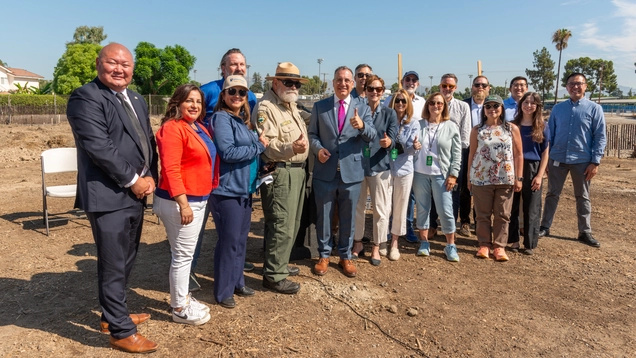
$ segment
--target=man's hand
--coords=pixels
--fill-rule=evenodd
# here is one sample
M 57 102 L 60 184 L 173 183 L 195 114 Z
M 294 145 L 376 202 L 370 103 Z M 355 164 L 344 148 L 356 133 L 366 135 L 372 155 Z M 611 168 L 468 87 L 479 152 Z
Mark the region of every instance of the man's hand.
M 358 114 L 358 110 L 356 107 L 354 110 L 354 115 L 350 120 L 350 122 L 353 128 L 358 129 L 363 129 L 364 127 L 364 123 Z
M 414 139 L 413 146 L 415 150 L 419 150 L 423 147 L 422 146 L 418 139 L 418 138 L 417 134 Z
M 301 133 L 301 134 L 297 140 L 292 143 L 292 148 L 294 153 L 297 154 L 303 153 L 307 151 L 308 147 L 308 141 L 305 139 L 304 134 Z
M 321 163 L 325 163 L 330 157 L 331 156 L 330 152 L 326 149 L 325 148 L 321 148 L 319 151 L 318 155 L 318 159 Z
M 594 164 L 589 164 L 584 172 L 584 173 L 586 180 L 587 181 L 591 181 L 592 178 L 597 174 L 598 170 L 598 165 Z
M 143 198 L 147 195 L 146 192 L 150 189 L 150 185 L 148 181 L 143 178 L 139 177 L 137 180 L 130 188 L 133 193 L 138 199 L 142 199 Z
M 155 190 L 156 186 L 154 179 L 153 180 L 152 176 L 147 176 L 142 179 L 144 179 L 148 182 L 149 186 L 149 189 L 143 194 L 146 196 L 153 194 Z
M 387 135 L 385 131 L 382 139 L 380 139 L 379 143 L 381 147 L 386 149 L 387 148 L 391 146 L 392 142 L 392 141 Z

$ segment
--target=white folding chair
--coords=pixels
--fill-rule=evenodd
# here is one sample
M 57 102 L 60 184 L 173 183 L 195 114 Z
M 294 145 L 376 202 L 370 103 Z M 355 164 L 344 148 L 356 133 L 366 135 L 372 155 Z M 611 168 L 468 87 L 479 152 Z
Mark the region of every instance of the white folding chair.
M 57 148 L 44 151 L 41 155 L 42 178 L 43 210 L 43 217 L 46 228 L 46 234 L 49 235 L 49 221 L 69 220 L 68 217 L 51 218 L 50 220 L 47 203 L 47 197 L 67 198 L 76 196 L 76 184 L 49 186 L 46 185 L 45 174 L 72 172 L 77 172 L 77 160 L 75 148 Z M 50 214 L 53 215 L 60 215 L 58 214 Z

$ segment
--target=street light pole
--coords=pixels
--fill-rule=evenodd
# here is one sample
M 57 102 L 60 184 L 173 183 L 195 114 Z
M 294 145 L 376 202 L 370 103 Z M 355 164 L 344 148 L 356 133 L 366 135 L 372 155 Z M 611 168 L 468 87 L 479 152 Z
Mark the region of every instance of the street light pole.
M 430 87 L 432 90 L 432 82 L 433 76 L 429 76 L 430 82 Z
M 196 76 L 197 70 L 195 69 L 193 70 L 194 74 L 194 80 L 196 83 Z
M 217 69 L 217 79 L 220 79 L 221 75 L 220 74 L 221 69 L 219 66 Z
M 247 82 L 249 88 L 250 85 L 250 69 L 251 65 L 247 64 L 246 66 L 247 70 Z

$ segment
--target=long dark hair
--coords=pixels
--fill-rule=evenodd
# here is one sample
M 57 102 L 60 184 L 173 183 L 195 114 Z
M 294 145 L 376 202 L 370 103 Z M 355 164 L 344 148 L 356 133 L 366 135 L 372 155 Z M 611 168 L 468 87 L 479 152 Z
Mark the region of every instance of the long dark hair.
M 202 109 L 200 114 L 197 120 L 202 120 L 206 114 L 205 107 L 205 101 L 204 94 L 197 85 L 189 84 L 184 84 L 177 87 L 174 92 L 168 103 L 168 106 L 163 118 L 161 119 L 161 125 L 170 120 L 179 120 L 183 118 L 183 114 L 181 113 L 179 108 L 181 104 L 187 100 L 189 96 L 192 91 L 196 91 L 200 94 L 202 103 L 201 102 Z
M 238 115 L 243 119 L 245 125 L 250 126 L 250 114 L 249 95 L 249 91 L 247 96 L 246 94 L 245 101 L 243 107 Z M 219 93 L 219 97 L 217 103 L 214 108 L 214 112 L 221 110 L 231 113 L 232 111 L 228 105 L 227 105 L 223 99 L 223 93 L 227 91 L 227 88 Z
M 505 109 L 503 105 L 504 104 L 499 103 L 500 105 L 501 110 L 501 114 L 498 119 L 502 122 L 502 125 L 507 132 L 511 132 L 511 127 L 509 122 L 505 120 Z M 482 128 L 485 124 L 487 120 L 485 104 L 491 102 L 484 102 L 484 104 L 482 108 L 481 121 L 478 128 Z M 494 102 L 497 103 L 499 102 Z
M 541 98 L 539 94 L 535 92 L 528 92 L 523 95 L 518 104 L 517 108 L 517 112 L 513 121 L 511 122 L 518 126 L 521 126 L 521 122 L 523 118 L 522 105 L 527 98 L 531 96 L 533 97 L 534 102 L 537 106 L 533 114 L 532 123 L 532 132 L 531 136 L 533 141 L 537 143 L 542 143 L 544 140 L 544 136 L 545 122 L 542 115 L 543 104 Z

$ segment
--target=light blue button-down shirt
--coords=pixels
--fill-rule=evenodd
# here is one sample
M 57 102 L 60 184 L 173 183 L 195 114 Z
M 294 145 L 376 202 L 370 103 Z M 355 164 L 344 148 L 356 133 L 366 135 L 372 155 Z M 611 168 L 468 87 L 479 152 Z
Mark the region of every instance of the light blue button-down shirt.
M 567 164 L 593 163 L 599 164 L 604 152 L 606 144 L 606 124 L 603 111 L 601 106 L 587 99 L 583 98 L 576 103 L 569 99 L 554 106 L 548 121 L 550 133 L 550 158 L 556 161 Z

